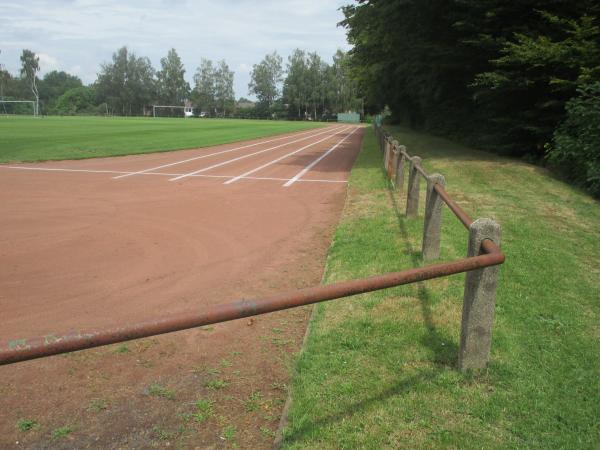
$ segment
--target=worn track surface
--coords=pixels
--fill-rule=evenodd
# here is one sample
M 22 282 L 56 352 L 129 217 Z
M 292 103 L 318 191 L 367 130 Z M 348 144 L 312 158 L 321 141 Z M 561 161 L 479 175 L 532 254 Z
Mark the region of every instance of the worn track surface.
M 205 306 L 319 283 L 332 232 L 344 203 L 347 176 L 361 145 L 362 127 L 336 125 L 327 128 L 202 149 L 126 157 L 0 166 L 0 344 L 35 336 L 119 325 L 197 309 Z M 285 397 L 291 357 L 299 349 L 309 310 L 299 309 L 107 347 L 0 367 L 0 447 L 39 448 L 143 448 L 166 445 L 258 448 L 269 447 Z M 37 421 L 30 431 L 20 431 L 17 425 L 22 418 Z M 209 412 L 200 414 L 195 402 L 200 398 L 210 402 Z M 64 437 L 51 435 L 59 427 L 71 428 Z

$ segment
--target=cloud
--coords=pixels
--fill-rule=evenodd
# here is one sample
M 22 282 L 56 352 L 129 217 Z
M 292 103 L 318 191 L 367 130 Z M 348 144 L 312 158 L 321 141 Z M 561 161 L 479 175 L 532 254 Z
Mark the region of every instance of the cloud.
M 39 58 L 39 62 L 40 68 L 42 72 L 47 72 L 55 70 L 59 67 L 59 61 L 55 58 L 45 53 L 36 53 Z
M 28 48 L 44 56 L 43 70 L 66 70 L 76 67 L 84 82 L 93 82 L 102 62 L 109 61 L 113 52 L 125 44 L 140 56 L 148 56 L 156 68 L 170 48 L 176 48 L 186 67 L 186 76 L 189 82 L 202 57 L 216 60 L 225 59 L 231 67 L 236 67 L 235 86 L 237 96 L 246 96 L 251 66 L 276 49 L 285 59 L 296 47 L 318 52 L 324 59 L 330 59 L 337 48 L 348 49 L 344 32 L 337 24 L 343 17 L 338 8 L 352 0 L 223 0 L 219 1 L 199 0 L 87 0 L 33 0 L 26 2 L 0 0 L 2 15 L 0 19 L 0 61 L 11 71 L 18 70 L 20 53 L 23 48 Z

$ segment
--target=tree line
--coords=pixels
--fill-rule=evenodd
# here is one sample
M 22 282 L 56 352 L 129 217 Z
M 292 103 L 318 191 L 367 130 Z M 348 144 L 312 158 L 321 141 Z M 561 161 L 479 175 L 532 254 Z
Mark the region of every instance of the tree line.
M 600 52 L 599 3 L 595 0 L 527 0 L 511 2 L 500 0 L 362 0 L 343 9 L 345 18 L 342 23 L 353 46 L 349 58 L 352 73 L 365 99 L 367 109 L 374 113 L 389 108 L 390 120 L 455 138 L 501 153 L 519 156 L 556 167 L 600 196 Z
M 112 60 L 101 65 L 96 81 L 86 87 L 79 78 L 62 71 L 51 71 L 39 80 L 39 58 L 29 50 L 24 50 L 21 58 L 22 70 L 17 77 L 0 68 L 0 99 L 39 99 L 41 112 L 47 114 L 107 114 L 127 116 L 150 115 L 154 104 L 180 106 L 185 102 L 194 106 L 196 111 L 212 117 L 231 117 L 286 118 L 319 120 L 329 118 L 339 112 L 360 110 L 361 102 L 358 98 L 356 84 L 350 76 L 347 55 L 340 50 L 334 55 L 332 64 L 326 63 L 317 53 L 296 49 L 284 66 L 282 57 L 274 51 L 252 67 L 249 93 L 257 97 L 256 103 L 242 98 L 236 102 L 234 90 L 234 74 L 224 59 L 217 62 L 202 58 L 193 75 L 193 88 L 185 79 L 186 69 L 174 48 L 160 62 L 160 69 L 156 71 L 148 57 L 139 56 L 124 46 L 112 54 Z

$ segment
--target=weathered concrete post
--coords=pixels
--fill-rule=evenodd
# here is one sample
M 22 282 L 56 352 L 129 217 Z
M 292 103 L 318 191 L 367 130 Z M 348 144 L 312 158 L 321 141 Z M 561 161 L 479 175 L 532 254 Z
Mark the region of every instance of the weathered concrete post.
M 485 368 L 489 360 L 491 345 L 491 339 L 495 307 L 497 280 L 499 272 L 499 266 L 492 266 L 467 272 L 465 282 L 460 344 L 458 365 L 461 370 Z M 479 256 L 482 240 L 491 239 L 496 245 L 500 246 L 501 236 L 500 226 L 494 221 L 490 219 L 479 219 L 471 224 L 469 234 L 468 256 Z
M 427 193 L 425 211 L 423 236 L 422 247 L 422 255 L 424 260 L 431 260 L 439 258 L 440 249 L 442 213 L 443 201 L 434 189 L 435 183 L 445 187 L 445 178 L 440 174 L 435 173 L 429 176 L 427 180 Z
M 395 190 L 396 188 L 396 173 L 398 162 L 400 156 L 398 148 L 399 148 L 399 144 L 397 140 L 392 140 L 392 160 L 390 164 L 390 170 L 389 168 L 390 175 L 390 179 Z
M 388 165 L 390 156 L 391 148 L 391 141 L 389 137 L 390 136 L 386 136 L 384 142 L 384 168 L 387 174 L 388 169 Z
M 398 152 L 398 158 L 396 162 L 395 185 L 396 189 L 402 190 L 404 182 L 404 173 L 405 157 L 403 152 L 406 152 L 406 147 L 399 144 L 397 148 Z
M 407 196 L 407 200 L 406 217 L 416 217 L 418 214 L 419 197 L 420 179 L 419 173 L 416 168 L 421 165 L 421 158 L 417 156 L 413 156 L 410 163 L 408 187 Z

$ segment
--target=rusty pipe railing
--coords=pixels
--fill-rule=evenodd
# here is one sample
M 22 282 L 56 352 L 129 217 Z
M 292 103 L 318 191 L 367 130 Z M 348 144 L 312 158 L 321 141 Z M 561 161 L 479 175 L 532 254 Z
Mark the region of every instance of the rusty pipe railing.
M 480 287 L 488 288 L 492 284 L 495 297 L 495 274 L 490 285 L 490 275 L 486 272 L 503 263 L 505 258 L 497 244 L 485 234 L 448 194 L 440 184 L 434 184 L 433 189 L 470 232 L 469 254 L 467 258 L 456 261 L 433 265 L 361 279 L 314 287 L 252 300 L 245 299 L 229 303 L 205 307 L 202 311 L 180 314 L 140 323 L 126 325 L 110 329 L 81 331 L 58 336 L 50 335 L 34 338 L 14 339 L 4 344 L 0 343 L 0 365 L 9 364 L 64 353 L 213 324 L 316 303 L 465 272 L 468 272 L 465 289 L 465 304 L 479 301 L 478 294 Z M 464 311 L 459 364 L 461 368 L 476 368 L 485 366 L 489 353 L 489 343 L 480 348 L 469 349 L 468 326 L 465 332 Z M 395 146 L 386 147 L 388 140 L 379 127 L 379 141 L 386 158 L 386 167 L 390 162 L 389 158 L 392 151 L 397 152 Z M 426 178 L 430 177 L 418 163 L 415 169 Z M 411 159 L 407 152 L 402 151 L 401 156 Z M 481 326 L 473 333 L 481 335 Z
M 427 182 L 427 190 L 423 228 L 422 248 L 421 253 L 424 260 L 439 259 L 441 238 L 442 207 L 445 203 L 455 216 L 469 231 L 468 256 L 473 257 L 481 253 L 492 254 L 504 257 L 499 247 L 500 239 L 500 226 L 491 219 L 479 219 L 475 221 L 455 202 L 445 190 L 446 180 L 442 174 L 428 174 L 421 165 L 421 158 L 417 156 L 410 156 L 405 147 L 397 141 L 381 127 L 380 123 L 374 122 L 374 129 L 384 156 L 384 167 L 394 189 L 403 189 L 405 161 L 411 161 L 406 196 L 406 218 L 418 217 L 419 191 L 419 176 L 424 177 Z M 483 269 L 468 272 L 465 282 L 459 356 L 459 368 L 464 369 L 479 369 L 485 367 L 489 359 L 498 275 L 498 267 L 488 267 Z
M 460 273 L 500 264 L 504 261 L 504 255 L 500 252 L 493 252 L 448 263 L 438 264 L 362 279 L 347 281 L 274 295 L 254 300 L 243 300 L 206 307 L 202 311 L 176 315 L 151 321 L 104 330 L 88 330 L 60 336 L 51 335 L 30 339 L 16 339 L 0 347 L 0 365 L 24 361 L 79 350 L 177 331 L 258 315 L 393 287 Z

